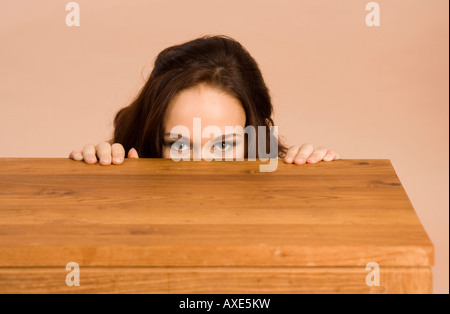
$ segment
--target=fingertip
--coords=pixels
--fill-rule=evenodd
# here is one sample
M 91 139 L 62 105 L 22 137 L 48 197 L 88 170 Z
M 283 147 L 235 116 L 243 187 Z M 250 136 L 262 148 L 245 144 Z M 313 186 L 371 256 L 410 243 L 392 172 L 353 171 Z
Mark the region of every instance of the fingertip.
M 131 148 L 128 154 L 128 158 L 132 158 L 137 159 L 139 158 L 137 151 L 135 148 Z
M 77 161 L 81 161 L 83 158 L 83 157 L 80 151 L 76 150 L 75 150 L 71 152 L 69 156 L 69 159 L 72 159 Z
M 295 164 L 300 165 L 305 164 L 306 162 L 305 158 L 301 157 L 297 157 L 294 161 Z
M 85 161 L 88 164 L 96 164 L 97 162 L 97 158 L 94 156 L 90 156 L 86 158 Z
M 101 158 L 99 164 L 102 165 L 110 165 L 111 163 L 111 159 L 105 158 Z
M 124 159 L 123 157 L 114 157 L 113 160 L 113 164 L 114 164 L 118 165 L 123 163 Z
M 333 160 L 333 158 L 332 154 L 327 154 L 323 159 L 323 161 L 329 161 Z

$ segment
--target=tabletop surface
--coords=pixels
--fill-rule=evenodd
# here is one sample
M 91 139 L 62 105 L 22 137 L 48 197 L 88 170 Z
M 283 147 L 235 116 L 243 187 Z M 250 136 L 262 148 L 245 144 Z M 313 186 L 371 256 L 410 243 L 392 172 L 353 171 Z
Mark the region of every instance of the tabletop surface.
M 290 165 L 280 162 L 275 172 L 259 172 L 259 161 L 187 161 L 175 162 L 169 159 L 126 159 L 123 165 L 100 166 L 61 158 L 0 158 L 0 267 L 60 266 L 75 260 L 83 266 L 294 266 L 298 267 L 365 266 L 371 261 L 387 266 L 404 266 L 425 267 L 433 265 L 433 246 L 421 224 L 389 160 L 374 159 L 346 160 L 300 165 Z

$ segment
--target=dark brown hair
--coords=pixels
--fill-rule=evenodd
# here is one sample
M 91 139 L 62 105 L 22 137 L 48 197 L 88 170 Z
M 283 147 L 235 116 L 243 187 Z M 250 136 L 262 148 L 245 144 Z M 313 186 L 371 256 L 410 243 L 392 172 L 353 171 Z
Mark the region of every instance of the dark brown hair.
M 258 130 L 257 126 L 265 126 L 267 131 L 266 146 L 267 152 L 269 148 L 270 126 L 274 125 L 272 118 L 273 108 L 269 91 L 264 81 L 260 70 L 256 62 L 242 45 L 229 36 L 206 36 L 178 45 L 167 48 L 158 54 L 153 69 L 148 80 L 132 103 L 118 112 L 114 120 L 114 136 L 110 143 L 121 143 L 127 152 L 134 147 L 141 158 L 162 158 L 164 139 L 164 116 L 172 99 L 181 91 L 195 86 L 201 83 L 205 83 L 224 91 L 238 99 L 242 105 L 246 115 L 246 126 L 253 126 Z M 278 141 L 279 157 L 283 156 L 287 149 Z

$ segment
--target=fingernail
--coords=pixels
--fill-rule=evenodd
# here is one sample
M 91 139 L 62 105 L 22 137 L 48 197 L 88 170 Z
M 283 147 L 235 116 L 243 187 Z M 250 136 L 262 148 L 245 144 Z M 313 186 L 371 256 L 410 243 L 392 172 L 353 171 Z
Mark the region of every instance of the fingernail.
M 302 157 L 296 157 L 295 161 L 299 163 L 302 163 L 306 160 Z
M 116 163 L 120 163 L 123 162 L 123 158 L 119 157 L 115 157 L 117 158 L 114 158 L 114 162 Z
M 291 157 L 286 157 L 285 160 L 287 163 L 291 163 L 293 160 L 293 158 Z
M 329 154 L 328 154 L 322 159 L 325 161 L 330 161 L 332 158 L 333 157 Z
M 77 153 L 78 154 L 75 154 L 74 158 L 77 160 L 81 160 L 83 158 L 81 154 Z
M 101 161 L 102 164 L 108 164 L 112 161 L 108 158 L 102 158 Z
M 96 158 L 94 157 L 88 157 L 87 161 L 90 162 L 95 162 L 96 160 Z

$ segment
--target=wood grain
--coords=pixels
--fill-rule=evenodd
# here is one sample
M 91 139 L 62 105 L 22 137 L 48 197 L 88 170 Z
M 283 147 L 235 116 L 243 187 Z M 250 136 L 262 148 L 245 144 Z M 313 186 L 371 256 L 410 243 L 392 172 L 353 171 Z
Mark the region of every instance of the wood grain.
M 370 262 L 376 262 L 386 268 L 398 267 L 427 274 L 434 261 L 433 246 L 421 224 L 389 160 L 343 160 L 298 166 L 279 163 L 277 171 L 270 173 L 259 173 L 259 161 L 211 162 L 176 162 L 166 159 L 126 159 L 124 165 L 116 166 L 91 165 L 66 159 L 30 159 L 0 158 L 0 268 L 0 278 L 9 267 L 55 267 L 63 269 L 68 262 L 77 262 L 83 267 L 124 267 L 133 272 L 133 267 L 143 267 L 149 272 L 160 267 L 226 267 L 269 267 L 313 270 L 317 267 L 363 267 Z
M 260 294 L 304 293 L 313 294 L 323 293 L 328 294 L 393 294 L 406 293 L 427 294 L 432 292 L 431 268 L 380 268 L 380 286 L 367 286 L 364 281 L 368 273 L 364 268 L 224 268 L 197 268 L 80 268 L 80 287 L 68 287 L 65 283 L 67 272 L 62 268 L 19 268 L 0 269 L 0 293 L 49 293 L 68 294 L 91 293 L 155 293 L 172 294 L 187 293 Z

